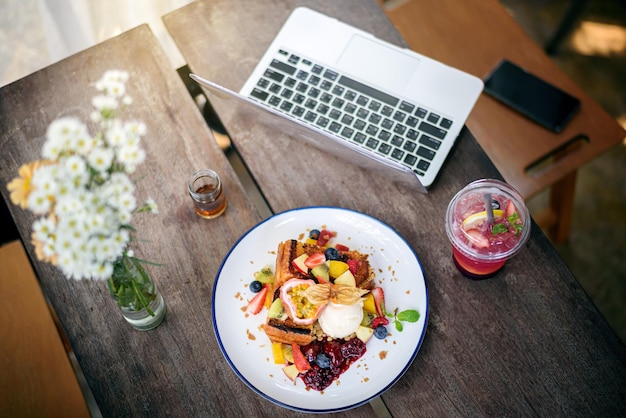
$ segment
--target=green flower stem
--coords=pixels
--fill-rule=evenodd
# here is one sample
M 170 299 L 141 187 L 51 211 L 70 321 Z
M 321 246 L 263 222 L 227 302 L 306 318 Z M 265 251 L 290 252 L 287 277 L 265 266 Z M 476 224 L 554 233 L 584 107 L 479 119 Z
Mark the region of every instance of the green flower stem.
M 120 307 L 124 308 L 133 307 L 135 311 L 146 310 L 150 316 L 155 316 L 154 311 L 150 308 L 151 294 L 146 293 L 154 284 L 149 274 L 142 265 L 145 261 L 124 255 L 115 264 L 114 271 L 108 282 L 110 291 Z M 145 262 L 149 264 L 157 264 L 155 263 Z
M 135 292 L 135 294 L 140 302 L 150 315 L 151 316 L 155 316 L 154 312 L 150 309 L 149 305 L 146 301 L 141 290 L 139 288 L 135 279 L 131 279 L 131 283 Z

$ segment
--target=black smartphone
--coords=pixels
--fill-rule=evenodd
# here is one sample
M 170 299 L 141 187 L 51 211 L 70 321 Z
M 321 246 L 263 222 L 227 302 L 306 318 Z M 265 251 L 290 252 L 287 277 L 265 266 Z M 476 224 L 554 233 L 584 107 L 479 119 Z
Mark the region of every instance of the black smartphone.
M 573 118 L 580 107 L 580 101 L 576 98 L 543 80 L 508 60 L 502 60 L 486 78 L 484 91 L 498 100 L 543 126 L 555 132 L 561 132 L 569 121 Z

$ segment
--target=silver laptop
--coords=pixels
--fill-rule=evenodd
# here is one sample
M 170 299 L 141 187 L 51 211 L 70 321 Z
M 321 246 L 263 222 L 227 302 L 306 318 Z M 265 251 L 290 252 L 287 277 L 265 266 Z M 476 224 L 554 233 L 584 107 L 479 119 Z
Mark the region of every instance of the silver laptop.
M 348 151 L 348 157 L 354 151 L 372 164 L 381 164 L 402 177 L 415 177 L 426 189 L 433 183 L 483 88 L 481 79 L 409 50 L 400 48 L 378 39 L 372 35 L 308 8 L 300 7 L 293 11 L 240 91 L 240 95 L 249 98 L 245 102 L 260 104 L 274 114 L 323 135 L 312 142 L 329 142 Z M 198 82 L 224 95 L 234 95 L 230 91 L 193 75 Z

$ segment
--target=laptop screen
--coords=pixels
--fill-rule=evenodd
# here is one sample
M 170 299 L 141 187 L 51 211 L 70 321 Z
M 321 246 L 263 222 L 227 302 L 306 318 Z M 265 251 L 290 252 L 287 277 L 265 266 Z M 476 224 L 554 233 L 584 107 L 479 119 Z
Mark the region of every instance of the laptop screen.
M 396 185 L 423 193 L 428 193 L 416 174 L 408 168 L 392 161 L 367 152 L 360 147 L 341 140 L 315 127 L 294 119 L 244 96 L 194 74 L 190 77 L 209 90 L 212 95 L 211 99 L 226 100 L 231 108 L 234 119 L 245 120 L 247 125 L 263 127 L 276 135 L 285 135 L 308 144 L 336 156 L 341 159 L 356 165 L 370 172 L 383 175 Z

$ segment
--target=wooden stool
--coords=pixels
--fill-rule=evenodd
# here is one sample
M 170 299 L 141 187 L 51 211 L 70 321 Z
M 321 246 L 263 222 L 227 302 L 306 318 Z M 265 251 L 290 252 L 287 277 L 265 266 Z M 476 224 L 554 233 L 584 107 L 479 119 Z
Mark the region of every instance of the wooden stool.
M 467 122 L 467 126 L 505 179 L 527 199 L 551 187 L 549 208 L 534 217 L 555 243 L 564 242 L 568 237 L 573 205 L 577 169 L 622 141 L 626 134 L 622 127 L 591 98 L 570 80 L 514 20 L 497 0 L 403 0 L 379 3 L 411 49 L 477 76 L 484 78 L 501 59 L 506 58 L 580 99 L 582 108 L 562 133 L 554 133 L 529 120 L 485 94 L 481 95 Z

